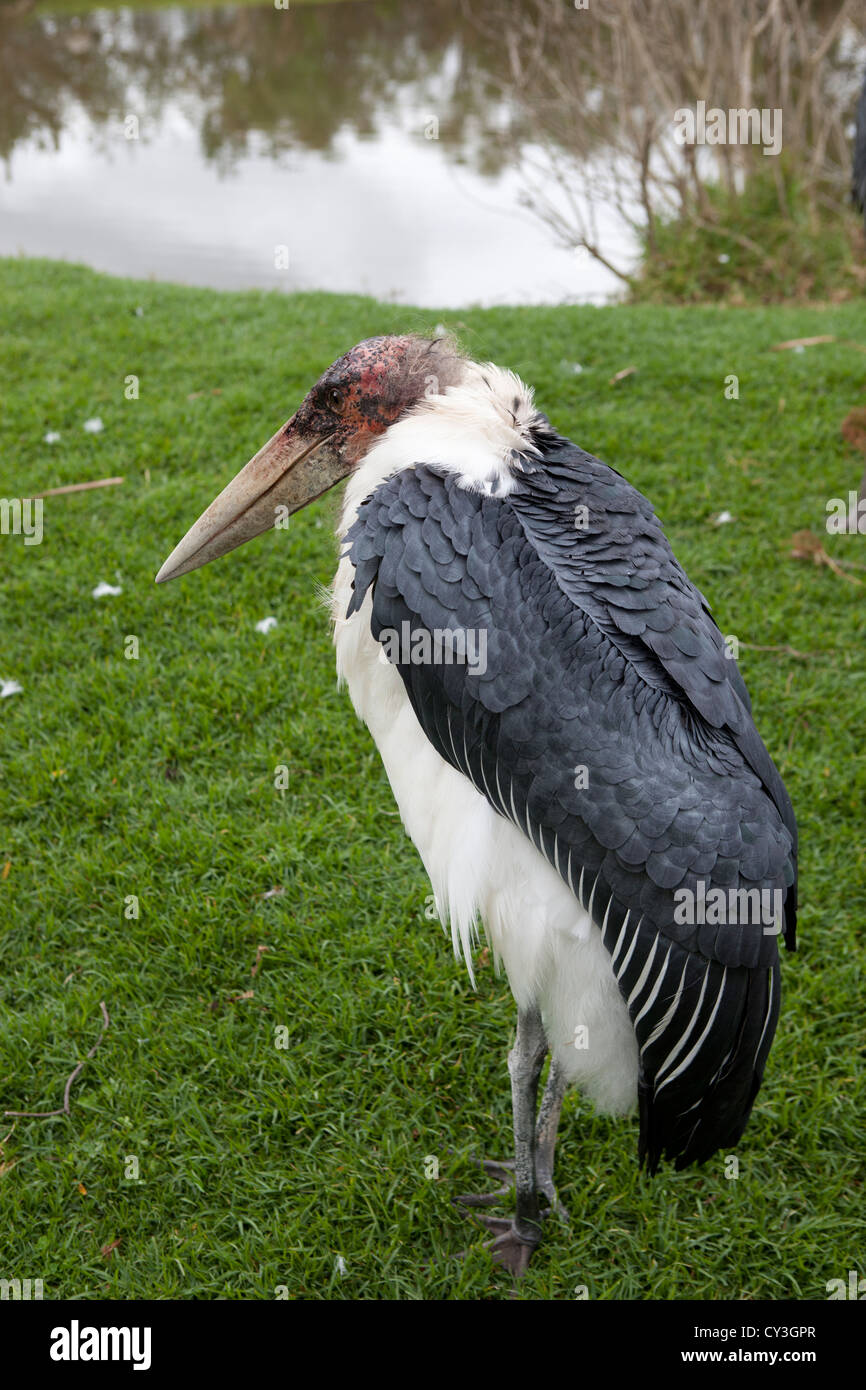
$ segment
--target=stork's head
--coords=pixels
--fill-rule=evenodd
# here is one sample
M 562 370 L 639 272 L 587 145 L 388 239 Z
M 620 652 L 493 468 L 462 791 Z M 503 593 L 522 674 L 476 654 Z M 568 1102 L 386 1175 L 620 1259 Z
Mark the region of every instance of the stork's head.
M 268 441 L 209 506 L 164 563 L 155 579 L 162 583 L 203 565 L 272 527 L 277 520 L 299 510 L 349 474 L 358 465 L 378 436 L 426 396 L 441 393 L 459 381 L 464 365 L 448 340 L 394 336 L 373 338 L 359 344 L 327 369 L 291 418 Z

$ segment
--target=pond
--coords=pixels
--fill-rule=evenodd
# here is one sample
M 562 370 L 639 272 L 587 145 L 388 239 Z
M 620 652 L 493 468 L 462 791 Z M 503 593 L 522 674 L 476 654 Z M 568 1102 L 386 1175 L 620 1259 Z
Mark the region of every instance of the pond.
M 20 1 L 0 7 L 0 253 L 64 258 L 114 273 L 225 288 L 324 289 L 447 308 L 473 303 L 602 302 L 616 294 L 619 282 L 608 269 L 564 244 L 521 202 L 521 182 L 512 160 L 516 118 L 496 81 L 498 56 L 453 0 L 378 0 L 257 6 L 92 9 L 77 13 Z M 602 208 L 601 236 L 620 265 L 636 260 L 633 233 Z

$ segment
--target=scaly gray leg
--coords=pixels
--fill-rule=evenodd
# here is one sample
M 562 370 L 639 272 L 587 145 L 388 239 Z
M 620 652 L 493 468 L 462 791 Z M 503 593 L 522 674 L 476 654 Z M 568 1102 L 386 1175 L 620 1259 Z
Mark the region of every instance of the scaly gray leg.
M 539 1011 L 532 1009 L 519 1012 L 515 1046 L 509 1054 L 508 1063 L 511 1078 L 515 1156 L 515 1176 L 516 1204 L 514 1230 L 519 1239 L 534 1245 L 539 1242 L 541 1233 L 536 1174 L 536 1117 L 538 1084 L 547 1051 L 547 1043 Z
M 568 1214 L 558 1197 L 553 1180 L 555 1147 L 560 1114 L 567 1083 L 555 1059 L 552 1055 L 549 1073 L 536 1124 L 536 1177 L 538 1189 L 549 1199 L 551 1209 L 568 1221 Z
M 536 1179 L 536 1111 L 538 1084 L 547 1050 L 547 1044 L 538 1009 L 519 1010 L 515 1047 L 509 1052 L 508 1063 L 511 1078 L 515 1156 L 513 1169 L 516 1198 L 514 1218 L 478 1217 L 496 1237 L 486 1245 L 493 1259 L 519 1277 L 525 1272 L 532 1254 L 541 1239 L 541 1220 Z M 498 1174 L 504 1178 L 509 1175 L 501 1167 Z
M 554 1159 L 558 1125 L 567 1082 L 556 1062 L 553 1058 L 535 1127 L 536 1141 L 535 1167 L 537 1191 L 546 1197 L 551 1210 L 567 1222 L 569 1218 L 567 1210 L 559 1197 L 554 1184 Z M 455 1198 L 456 1202 L 469 1207 L 495 1206 L 515 1185 L 515 1160 L 477 1160 L 480 1168 L 501 1184 L 495 1190 L 481 1194 L 465 1194 Z
M 452 1200 L 468 1207 L 494 1206 L 513 1184 L 516 1191 L 516 1208 L 513 1220 L 479 1215 L 479 1220 L 497 1237 L 487 1245 L 493 1258 L 519 1276 L 525 1272 L 532 1254 L 540 1240 L 542 1215 L 537 1196 L 542 1192 L 550 1204 L 550 1209 L 567 1222 L 568 1214 L 558 1197 L 553 1181 L 554 1153 L 559 1119 L 567 1082 L 553 1058 L 537 1121 L 535 1115 L 539 1079 L 548 1048 L 539 1012 L 532 1009 L 518 1012 L 517 1038 L 508 1060 L 512 1089 L 515 1159 L 501 1161 L 481 1160 L 480 1166 L 501 1184 L 495 1191 L 483 1194 L 464 1194 Z

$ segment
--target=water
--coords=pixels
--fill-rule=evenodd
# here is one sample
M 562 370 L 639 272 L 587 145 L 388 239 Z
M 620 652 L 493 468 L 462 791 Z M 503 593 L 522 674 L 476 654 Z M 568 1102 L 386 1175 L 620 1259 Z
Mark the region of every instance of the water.
M 286 11 L 267 6 L 95 10 L 79 15 L 0 7 L 0 251 L 75 260 L 109 272 L 223 288 L 325 289 L 448 308 L 473 303 L 599 302 L 617 293 L 618 281 L 607 269 L 556 242 L 549 228 L 521 205 L 521 180 L 513 165 L 516 117 L 495 90 L 497 60 L 451 0 L 296 4 Z M 630 232 L 602 208 L 601 232 L 612 259 L 628 266 L 636 256 Z

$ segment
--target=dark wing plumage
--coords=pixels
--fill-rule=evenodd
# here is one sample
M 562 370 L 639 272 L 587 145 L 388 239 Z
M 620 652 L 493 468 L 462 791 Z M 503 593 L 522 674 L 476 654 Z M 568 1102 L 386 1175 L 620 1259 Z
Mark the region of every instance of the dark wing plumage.
M 435 466 L 420 464 L 392 476 L 363 505 L 347 539 L 355 574 L 351 614 L 372 587 L 372 633 L 378 641 L 386 629 L 486 633 L 486 664 L 397 664 L 420 725 L 441 756 L 467 776 L 492 805 L 533 841 L 598 923 L 640 1045 L 640 1156 L 653 1170 L 663 1154 L 684 1166 L 738 1140 L 757 1092 L 779 1012 L 778 938 L 758 924 L 684 922 L 678 890 L 747 889 L 785 894 L 787 939 L 793 945 L 797 826 L 781 779 L 753 725 L 746 687 L 702 598 L 677 563 L 649 503 L 620 475 L 554 434 L 541 419 L 535 429 L 541 457 L 522 456 L 518 487 L 505 498 L 470 492 Z

